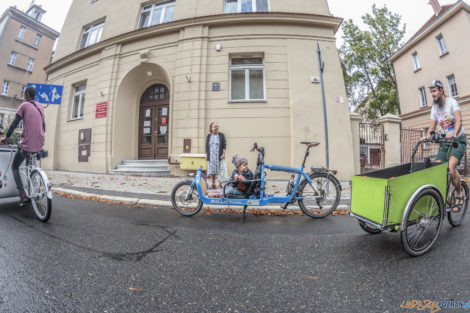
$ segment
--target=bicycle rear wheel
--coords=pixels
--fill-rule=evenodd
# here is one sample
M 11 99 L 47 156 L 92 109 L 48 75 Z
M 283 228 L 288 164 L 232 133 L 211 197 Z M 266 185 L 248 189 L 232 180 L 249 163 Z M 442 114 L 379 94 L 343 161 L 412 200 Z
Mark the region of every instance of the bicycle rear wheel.
M 405 227 L 401 233 L 402 244 L 406 252 L 413 256 L 419 256 L 424 254 L 430 250 L 435 242 L 441 228 L 444 215 L 444 207 L 442 203 L 440 195 L 433 189 L 425 189 L 419 192 L 413 201 L 410 209 L 406 216 L 406 223 Z
M 335 210 L 339 203 L 341 195 L 341 189 L 338 181 L 332 176 L 327 173 L 318 172 L 320 173 L 311 173 L 309 176 L 312 181 L 312 185 L 306 180 L 302 181 L 298 191 L 299 197 L 303 197 L 303 199 L 298 201 L 298 203 L 302 211 L 308 216 L 315 218 L 319 218 L 324 217 L 330 214 Z M 315 186 L 317 190 L 313 187 Z
M 30 197 L 32 206 L 35 213 L 38 219 L 43 222 L 47 222 L 51 216 L 52 206 L 52 201 L 47 196 L 48 188 L 46 184 L 43 176 L 36 170 L 32 171 L 30 176 L 31 184 L 31 193 Z
M 465 216 L 468 204 L 469 190 L 469 188 L 467 184 L 464 180 L 461 180 L 462 190 L 462 196 L 464 199 L 462 206 L 458 212 L 455 212 L 451 209 L 447 214 L 448 219 L 449 223 L 453 226 L 458 226 L 462 223 Z M 451 202 L 453 201 L 452 200 L 455 196 L 455 187 L 453 187 L 451 192 L 450 195 Z

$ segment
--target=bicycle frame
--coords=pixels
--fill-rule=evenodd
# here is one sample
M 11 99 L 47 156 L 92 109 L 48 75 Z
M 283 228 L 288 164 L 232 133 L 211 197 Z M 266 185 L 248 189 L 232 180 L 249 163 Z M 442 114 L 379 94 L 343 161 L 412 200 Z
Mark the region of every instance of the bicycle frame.
M 304 169 L 305 160 L 308 154 L 308 149 L 303 163 L 300 169 L 290 167 L 274 165 L 264 164 L 264 160 L 261 164 L 260 168 L 261 178 L 260 176 L 261 185 L 259 198 L 252 196 L 249 198 L 244 199 L 222 198 L 211 198 L 204 195 L 201 186 L 201 180 L 207 181 L 201 169 L 198 169 L 196 176 L 192 183 L 191 187 L 197 189 L 199 199 L 205 204 L 222 205 L 253 206 L 263 206 L 271 204 L 282 204 L 303 199 L 306 197 L 295 197 L 302 177 L 307 180 L 309 184 L 313 187 L 316 193 L 320 194 L 318 190 L 306 172 L 305 174 Z M 291 193 L 286 196 L 277 196 L 265 194 L 265 168 L 274 171 L 284 172 L 297 174 L 297 177 L 295 185 Z

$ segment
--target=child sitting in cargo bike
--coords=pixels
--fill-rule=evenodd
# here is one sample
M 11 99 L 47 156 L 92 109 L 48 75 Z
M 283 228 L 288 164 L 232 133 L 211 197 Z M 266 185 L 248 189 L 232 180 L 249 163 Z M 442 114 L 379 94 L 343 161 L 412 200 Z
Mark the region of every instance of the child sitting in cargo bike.
M 248 162 L 247 158 L 239 154 L 237 154 L 232 158 L 232 162 L 236 168 L 233 172 L 230 179 L 230 183 L 225 187 L 225 196 L 228 198 L 246 198 L 246 193 L 250 188 L 250 186 L 254 178 L 254 175 L 248 167 Z

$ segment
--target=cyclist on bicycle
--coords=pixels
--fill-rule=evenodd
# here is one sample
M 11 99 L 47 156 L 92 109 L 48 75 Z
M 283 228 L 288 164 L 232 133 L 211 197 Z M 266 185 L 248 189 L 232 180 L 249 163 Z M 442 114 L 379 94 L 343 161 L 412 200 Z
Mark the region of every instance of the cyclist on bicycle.
M 19 171 L 19 167 L 27 156 L 27 153 L 37 153 L 42 149 L 45 139 L 45 132 L 44 111 L 43 107 L 34 100 L 36 95 L 35 89 L 32 87 L 27 87 L 25 91 L 25 99 L 26 101 L 21 104 L 16 114 L 15 118 L 11 124 L 7 133 L 5 141 L 8 141 L 8 139 L 16 128 L 21 120 L 23 121 L 23 130 L 18 149 L 15 155 L 12 165 L 12 171 L 20 196 L 19 206 L 25 205 L 29 200 L 26 195 Z
M 451 181 L 456 189 L 455 205 L 454 210 L 458 211 L 464 200 L 462 196 L 460 178 L 457 167 L 465 153 L 466 149 L 466 140 L 465 131 L 462 125 L 462 114 L 459 105 L 455 99 L 446 97 L 444 92 L 443 85 L 439 80 L 433 80 L 429 86 L 434 103 L 431 112 L 431 119 L 429 128 L 426 137 L 421 138 L 421 141 L 431 138 L 431 132 L 435 131 L 438 123 L 447 140 L 453 139 L 459 146 L 451 149 L 449 158 L 448 151 L 450 147 L 450 142 L 445 142 L 441 144 L 437 157 L 442 162 L 449 162 L 449 170 L 451 177 Z

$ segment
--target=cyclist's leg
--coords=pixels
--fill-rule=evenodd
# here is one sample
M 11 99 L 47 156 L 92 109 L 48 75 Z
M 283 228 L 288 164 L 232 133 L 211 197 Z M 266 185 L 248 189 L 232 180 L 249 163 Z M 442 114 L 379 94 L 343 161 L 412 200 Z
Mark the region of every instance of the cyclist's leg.
M 458 164 L 460 163 L 458 158 L 454 156 L 450 156 L 449 161 L 449 170 L 452 184 L 456 187 L 456 189 L 458 196 L 461 194 L 461 188 L 460 177 L 459 173 L 457 169 Z
M 19 148 L 15 155 L 12 164 L 12 171 L 15 182 L 21 198 L 25 197 L 25 192 L 24 188 L 19 171 L 19 167 L 24 160 L 25 156 L 24 152 L 20 149 Z

